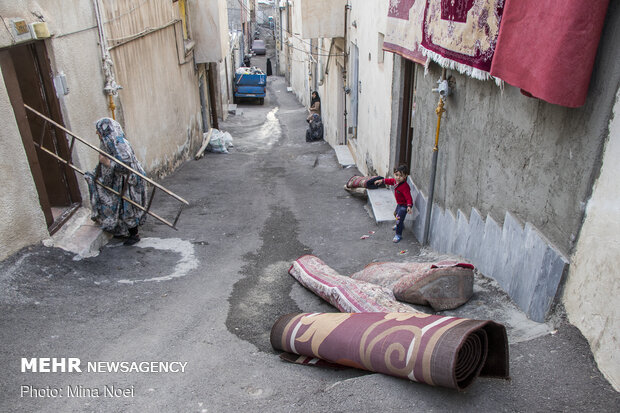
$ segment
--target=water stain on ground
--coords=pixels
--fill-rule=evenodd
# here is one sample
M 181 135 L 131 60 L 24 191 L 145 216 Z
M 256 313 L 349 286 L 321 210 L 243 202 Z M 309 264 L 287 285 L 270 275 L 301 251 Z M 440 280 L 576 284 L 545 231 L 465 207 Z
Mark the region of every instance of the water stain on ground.
M 309 249 L 298 241 L 298 224 L 292 212 L 288 208 L 272 206 L 270 215 L 266 221 L 260 234 L 262 245 L 258 251 L 246 254 L 242 259 L 246 262 L 241 272 L 245 277 L 235 284 L 229 300 L 230 305 L 226 323 L 227 329 L 238 337 L 255 345 L 260 351 L 273 352 L 269 339 L 271 327 L 277 318 L 285 314 L 302 311 L 290 297 L 290 290 L 296 281 L 287 273 L 292 262 L 304 253 L 308 253 Z

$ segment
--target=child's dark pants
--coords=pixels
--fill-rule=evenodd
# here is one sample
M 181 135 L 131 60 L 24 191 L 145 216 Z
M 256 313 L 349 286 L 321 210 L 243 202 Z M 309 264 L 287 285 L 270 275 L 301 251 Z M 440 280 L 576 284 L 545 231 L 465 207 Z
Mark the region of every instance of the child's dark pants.
M 397 221 L 396 230 L 396 235 L 401 236 L 402 236 L 402 232 L 404 227 L 404 223 L 407 212 L 407 207 L 406 205 L 402 205 L 398 204 L 396 208 L 395 213 Z

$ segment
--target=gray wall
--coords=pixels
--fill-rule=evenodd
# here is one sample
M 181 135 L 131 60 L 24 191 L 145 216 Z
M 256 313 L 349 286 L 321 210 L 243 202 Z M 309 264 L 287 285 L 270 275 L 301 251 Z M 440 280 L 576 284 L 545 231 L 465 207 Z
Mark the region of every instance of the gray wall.
M 609 5 L 607 18 L 597 56 L 586 105 L 576 109 L 566 108 L 523 96 L 517 88 L 506 84 L 503 92 L 492 81 L 484 82 L 466 77 L 455 71 L 448 71 L 455 81 L 454 94 L 448 99 L 440 133 L 440 146 L 434 202 L 456 214 L 457 210 L 469 212 L 473 206 L 485 217 L 488 213 L 501 224 L 507 211 L 536 227 L 564 254 L 570 253 L 581 226 L 585 202 L 589 198 L 593 182 L 599 172 L 601 151 L 608 132 L 608 126 L 615 95 L 620 83 L 620 32 L 618 28 L 620 9 L 618 2 Z M 435 112 L 439 96 L 431 92 L 441 74 L 441 69 L 432 63 L 426 76 L 422 67 L 417 66 L 417 105 L 413 143 L 412 178 L 421 192 L 428 194 L 431 161 L 437 118 Z

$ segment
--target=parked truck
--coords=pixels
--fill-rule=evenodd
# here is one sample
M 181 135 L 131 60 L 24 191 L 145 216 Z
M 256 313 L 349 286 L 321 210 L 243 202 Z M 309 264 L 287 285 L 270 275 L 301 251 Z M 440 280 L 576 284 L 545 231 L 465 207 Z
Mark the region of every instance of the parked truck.
M 258 99 L 259 104 L 264 104 L 264 99 L 266 95 L 266 75 L 259 69 L 255 67 L 250 68 L 246 67 L 241 67 L 235 72 L 234 89 L 234 102 L 237 103 L 240 98 L 251 98 Z

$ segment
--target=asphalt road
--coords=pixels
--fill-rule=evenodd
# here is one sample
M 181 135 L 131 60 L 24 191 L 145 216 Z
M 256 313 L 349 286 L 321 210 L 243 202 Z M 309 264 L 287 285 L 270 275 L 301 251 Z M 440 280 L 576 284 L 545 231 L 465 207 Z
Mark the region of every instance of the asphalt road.
M 374 260 L 397 261 L 434 258 L 434 252 L 420 247 L 409 233 L 399 245 L 392 244 L 390 226 L 377 226 L 365 208 L 365 200 L 350 196 L 342 187 L 356 169 L 341 169 L 332 148 L 324 142 L 305 143 L 306 112 L 280 78 L 270 77 L 265 105 L 242 102 L 243 114 L 230 117 L 219 126 L 233 135 L 234 145 L 229 154 L 208 153 L 199 161 L 190 160 L 160 182 L 190 201 L 175 231 L 150 219 L 141 230 L 143 241 L 129 248 L 114 241 L 105 246 L 97 257 L 78 260 L 66 251 L 38 246 L 27 248 L 0 264 L 0 411 L 201 412 L 480 411 L 532 412 L 541 411 L 620 411 L 620 398 L 599 372 L 587 344 L 578 330 L 564 321 L 558 308 L 550 333 L 510 345 L 511 380 L 480 378 L 463 393 L 353 369 L 335 370 L 289 364 L 280 360 L 269 344 L 269 331 L 276 318 L 289 312 L 336 311 L 299 285 L 286 273 L 293 259 L 312 252 L 342 274 L 351 274 Z M 21 358 L 50 357 L 80 358 L 82 367 L 88 362 L 111 361 L 185 363 L 182 372 L 96 372 L 34 373 L 21 371 Z M 168 199 L 155 198 L 154 209 L 166 217 L 174 213 L 176 205 Z M 112 389 L 122 393 L 93 396 L 93 389 Z M 472 299 L 484 304 L 483 290 Z M 377 231 L 367 239 L 359 239 L 370 231 Z M 52 397 L 55 388 L 61 396 Z

